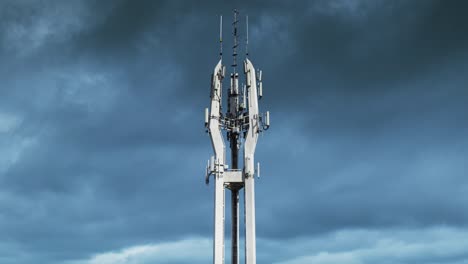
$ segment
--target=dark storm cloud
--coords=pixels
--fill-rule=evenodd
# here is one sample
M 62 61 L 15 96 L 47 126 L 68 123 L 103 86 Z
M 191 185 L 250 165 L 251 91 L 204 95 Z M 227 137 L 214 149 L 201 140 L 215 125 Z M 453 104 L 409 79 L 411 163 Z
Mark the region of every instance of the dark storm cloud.
M 467 42 L 463 2 L 451 1 L 349 1 L 323 1 L 286 3 L 241 1 L 237 3 L 164 1 L 73 1 L 70 7 L 60 2 L 30 1 L 4 1 L 0 9 L 1 109 L 15 120 L 5 125 L 0 145 L 5 151 L 5 169 L 0 170 L 0 193 L 3 197 L 0 230 L 10 243 L 1 247 L 30 252 L 45 263 L 86 257 L 96 253 L 151 242 L 161 242 L 193 235 L 211 236 L 212 189 L 203 185 L 203 165 L 211 150 L 208 138 L 203 132 L 202 114 L 209 101 L 209 76 L 218 58 L 218 15 L 225 14 L 225 64 L 230 65 L 230 11 L 235 5 L 250 16 L 250 55 L 256 66 L 264 69 L 265 96 L 261 107 L 272 110 L 273 128 L 260 139 L 257 158 L 264 164 L 258 186 L 258 233 L 260 237 L 280 241 L 343 229 L 404 227 L 417 229 L 437 225 L 466 227 L 468 215 L 460 209 L 467 202 L 466 159 L 468 155 L 467 126 L 463 119 L 467 112 L 466 70 Z
M 446 60 L 452 60 L 462 55 L 466 55 L 466 46 L 468 39 L 463 25 L 467 22 L 462 13 L 464 3 L 455 1 L 448 3 L 443 2 L 419 1 L 408 2 L 404 1 L 393 1 L 375 5 L 371 3 L 363 4 L 362 15 L 358 10 L 356 15 L 348 14 L 340 15 L 315 12 L 310 12 L 296 21 L 303 27 L 293 27 L 301 38 L 296 40 L 299 47 L 295 50 L 307 58 L 313 59 L 309 65 L 319 64 L 326 72 L 335 73 L 336 77 L 346 81 L 352 81 L 353 86 L 347 88 L 354 89 L 363 84 L 367 88 L 379 89 L 379 87 L 368 87 L 369 84 L 384 82 L 393 82 L 420 74 L 429 68 L 433 69 Z
M 193 171 L 198 171 L 200 163 L 186 160 L 183 170 L 175 159 L 181 153 L 190 154 L 194 151 L 186 146 L 182 149 L 176 146 L 186 143 L 193 145 L 193 141 L 184 136 L 184 128 L 192 119 L 187 120 L 187 109 L 172 110 L 167 104 L 177 104 L 175 95 L 161 88 L 165 86 L 171 88 L 178 83 L 173 76 L 177 70 L 170 63 L 159 61 L 152 64 L 143 57 L 136 61 L 133 56 L 145 56 L 140 50 L 126 55 L 117 48 L 130 43 L 117 43 L 114 48 L 110 43 L 132 38 L 120 30 L 116 35 L 123 34 L 121 39 L 109 32 L 109 50 L 113 50 L 111 56 L 120 55 L 115 61 L 109 61 L 101 49 L 100 28 L 105 28 L 105 23 L 96 18 L 96 28 L 85 25 L 64 43 L 59 36 L 49 35 L 36 46 L 25 46 L 33 51 L 29 54 L 14 53 L 4 59 L 14 63 L 6 66 L 3 73 L 5 86 L 2 106 L 21 117 L 21 122 L 7 137 L 20 136 L 19 143 L 31 137 L 32 143 L 20 152 L 19 160 L 10 165 L 1 178 L 3 189 L 12 198 L 11 203 L 26 203 L 29 210 L 13 209 L 6 214 L 1 230 L 5 238 L 28 248 L 28 252 L 47 263 L 53 260 L 71 259 L 87 255 L 91 252 L 108 250 L 145 241 L 159 241 L 202 232 L 206 234 L 208 225 L 196 221 L 176 230 L 171 227 L 189 216 L 202 219 L 209 214 L 209 206 L 205 206 L 209 195 L 203 183 L 201 169 L 199 178 L 193 177 Z M 182 206 L 179 193 L 170 190 L 177 190 L 192 198 L 186 200 L 192 204 L 187 209 L 170 213 L 178 216 L 176 221 L 163 216 L 174 208 Z M 18 25 L 32 31 L 32 25 L 19 19 Z M 122 7 L 108 7 L 116 12 L 108 17 L 117 17 Z M 89 34 L 95 34 L 95 43 L 91 44 L 87 40 Z M 76 38 L 81 38 L 86 45 L 77 48 Z M 95 46 L 99 53 L 89 52 L 87 45 Z M 126 66 L 113 68 L 112 62 L 117 62 Z M 41 19 L 47 21 L 52 15 L 46 13 Z M 17 35 L 15 40 L 24 40 L 24 35 Z M 99 10 L 94 10 L 91 17 L 98 16 Z M 53 247 L 52 253 L 39 258 Z M 12 48 L 18 43 L 9 43 Z M 14 221 L 19 216 L 22 220 Z

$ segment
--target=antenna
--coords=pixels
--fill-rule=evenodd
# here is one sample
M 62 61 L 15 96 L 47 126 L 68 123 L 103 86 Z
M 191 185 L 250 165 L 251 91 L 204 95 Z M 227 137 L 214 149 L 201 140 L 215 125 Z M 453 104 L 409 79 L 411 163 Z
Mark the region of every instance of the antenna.
M 247 29 L 249 29 L 248 25 L 249 27 L 248 20 L 248 16 L 246 16 L 246 49 L 245 47 L 246 51 L 246 54 L 247 58 L 249 54 L 248 51 L 248 42 L 249 34 L 249 30 Z
M 237 23 L 239 22 L 237 19 L 237 15 L 240 13 L 236 10 L 238 9 L 234 9 L 234 13 L 233 30 L 234 41 L 233 50 L 233 64 L 232 66 L 234 71 L 234 75 L 236 73 L 237 61 L 236 59 L 237 55 L 238 38 L 237 33 Z
M 220 33 L 219 37 L 220 47 L 220 58 L 222 58 L 223 49 L 221 48 L 223 48 L 222 45 L 222 14 L 220 17 Z

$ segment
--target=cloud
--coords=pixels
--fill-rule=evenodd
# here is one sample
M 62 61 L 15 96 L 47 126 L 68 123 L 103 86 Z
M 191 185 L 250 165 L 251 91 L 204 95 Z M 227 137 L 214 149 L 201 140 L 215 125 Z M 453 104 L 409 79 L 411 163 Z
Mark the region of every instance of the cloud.
M 397 230 L 391 229 L 375 231 L 376 230 L 345 230 L 333 233 L 325 237 L 306 239 L 303 244 L 298 244 L 298 249 L 287 249 L 291 255 L 297 252 L 296 256 L 283 261 L 271 262 L 276 264 L 335 263 L 340 262 L 361 264 L 370 263 L 466 263 L 468 260 L 468 256 L 465 249 L 468 244 L 466 237 L 466 229 L 456 229 L 444 227 L 436 227 L 427 229 Z M 300 241 L 293 242 L 300 243 Z
M 14 115 L 5 113 L 0 113 L 0 133 L 7 133 L 16 128 L 21 121 L 20 118 Z
M 310 9 L 311 13 L 321 13 L 332 16 L 347 16 L 352 21 L 367 16 L 376 11 L 375 8 L 387 8 L 391 6 L 393 2 L 379 1 L 373 1 L 371 2 L 359 0 L 342 0 L 322 1 L 320 0 L 311 2 Z
M 465 249 L 468 245 L 467 230 L 439 226 L 425 229 L 385 229 L 377 230 L 367 229 L 343 230 L 312 237 L 293 238 L 286 241 L 259 239 L 258 244 L 257 255 L 260 263 L 291 264 L 335 263 L 341 262 L 361 264 L 372 263 L 442 263 L 446 264 L 465 263 L 468 259 L 468 255 Z M 188 238 L 175 241 L 152 244 L 145 244 L 133 246 L 116 251 L 102 252 L 85 259 L 68 261 L 64 264 L 104 264 L 108 263 L 125 264 L 164 263 L 205 263 L 211 261 L 211 240 L 207 238 Z
M 65 264 L 134 264 L 157 263 L 169 263 L 173 264 L 182 263 L 206 263 L 209 258 L 210 260 L 211 246 L 211 240 L 202 238 L 191 238 L 193 239 L 188 239 L 172 242 L 134 246 L 117 251 L 97 254 L 88 259 L 65 262 Z
M 0 36 L 3 41 L 3 49 L 11 54 L 8 55 L 16 54 L 17 58 L 22 58 L 56 43 L 68 42 L 70 37 L 79 32 L 83 29 L 85 20 L 89 12 L 86 5 L 81 1 L 75 1 L 65 5 L 59 1 L 51 1 L 47 2 L 41 1 L 34 2 L 28 1 L 3 1 L 1 11 L 2 18 L 0 21 L 0 28 L 3 28 L 3 32 Z

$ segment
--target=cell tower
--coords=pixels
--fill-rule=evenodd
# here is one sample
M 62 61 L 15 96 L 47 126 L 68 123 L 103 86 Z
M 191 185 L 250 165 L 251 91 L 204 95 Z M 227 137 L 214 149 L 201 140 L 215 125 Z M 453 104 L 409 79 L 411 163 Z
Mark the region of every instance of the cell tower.
M 224 248 L 225 236 L 225 189 L 231 190 L 232 242 L 232 264 L 239 264 L 239 191 L 244 187 L 245 231 L 245 264 L 256 264 L 255 192 L 254 175 L 260 176 L 260 167 L 258 162 L 256 169 L 254 163 L 254 155 L 259 133 L 268 129 L 270 124 L 268 111 L 264 114 L 259 114 L 258 101 L 262 96 L 262 71 L 256 71 L 252 63 L 248 58 L 248 17 L 246 17 L 246 52 L 243 64 L 243 71 L 245 75 L 245 85 L 239 88 L 239 75 L 237 71 L 238 25 L 238 11 L 234 9 L 233 34 L 234 42 L 232 72 L 230 76 L 230 86 L 228 90 L 227 106 L 227 112 L 222 114 L 222 84 L 226 71 L 222 61 L 222 15 L 220 19 L 220 59 L 214 69 L 211 79 L 211 107 L 205 109 L 205 126 L 211 138 L 214 154 L 208 162 L 205 181 L 208 185 L 210 176 L 214 176 L 214 225 L 213 264 L 225 264 Z M 227 138 L 231 151 L 231 169 L 226 162 L 225 140 L 223 137 L 222 130 L 227 131 Z M 243 148 L 242 168 L 239 164 L 239 152 Z

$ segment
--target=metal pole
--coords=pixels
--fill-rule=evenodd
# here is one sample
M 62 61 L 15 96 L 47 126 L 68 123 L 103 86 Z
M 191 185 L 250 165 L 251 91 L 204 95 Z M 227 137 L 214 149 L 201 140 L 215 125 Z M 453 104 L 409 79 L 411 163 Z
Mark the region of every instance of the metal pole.
M 239 187 L 232 184 L 231 189 L 231 211 L 232 223 L 231 236 L 232 234 L 231 240 L 232 244 L 231 248 L 232 264 L 239 264 Z M 238 140 L 238 133 L 231 133 L 230 141 L 231 153 L 231 165 L 232 169 L 238 169 L 238 151 L 239 151 L 237 142 Z
M 231 215 L 232 219 L 231 240 L 232 244 L 231 248 L 232 264 L 239 264 L 239 190 L 243 186 L 232 182 L 230 186 L 231 194 Z M 233 72 L 231 84 L 231 91 L 229 101 L 229 116 L 235 120 L 239 117 L 239 97 L 238 86 L 237 61 L 238 31 L 237 33 L 238 11 L 234 9 L 233 34 L 234 39 L 233 52 Z M 231 167 L 234 171 L 238 169 L 238 158 L 239 146 L 238 142 L 239 136 L 239 128 L 236 120 L 235 125 L 234 124 L 235 129 L 229 133 L 229 137 L 231 152 Z
M 231 190 L 232 208 L 232 264 L 239 264 L 239 205 L 239 190 L 236 189 L 234 190 L 235 189 Z

